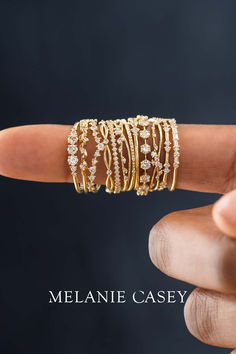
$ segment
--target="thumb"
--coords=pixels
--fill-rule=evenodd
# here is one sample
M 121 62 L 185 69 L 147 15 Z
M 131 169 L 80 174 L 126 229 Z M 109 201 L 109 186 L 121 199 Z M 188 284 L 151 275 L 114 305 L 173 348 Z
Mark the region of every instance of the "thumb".
M 221 197 L 215 204 L 213 208 L 213 218 L 216 224 L 222 232 L 223 232 L 229 236 L 232 237 L 236 238 L 236 190 L 234 190 L 230 192 Z

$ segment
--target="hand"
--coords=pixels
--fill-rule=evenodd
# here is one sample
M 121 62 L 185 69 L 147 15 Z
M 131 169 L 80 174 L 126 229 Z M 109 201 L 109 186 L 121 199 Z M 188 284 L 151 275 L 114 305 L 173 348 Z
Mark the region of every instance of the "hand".
M 206 192 L 221 193 L 226 193 L 215 205 L 186 211 L 175 212 L 165 217 L 154 226 L 150 234 L 149 250 L 152 261 L 160 269 L 169 275 L 199 286 L 188 298 L 185 308 L 185 317 L 187 326 L 192 334 L 206 343 L 231 348 L 236 347 L 236 240 L 232 237 L 236 237 L 236 191 L 228 192 L 236 188 L 236 126 L 179 125 L 179 130 L 181 149 L 180 165 L 177 188 Z M 70 172 L 67 167 L 66 138 L 70 130 L 70 126 L 44 125 L 34 125 L 7 129 L 0 132 L 0 173 L 9 177 L 48 182 L 71 182 Z M 97 183 L 104 183 L 105 175 L 103 164 L 98 169 Z M 89 146 L 90 152 L 94 146 Z

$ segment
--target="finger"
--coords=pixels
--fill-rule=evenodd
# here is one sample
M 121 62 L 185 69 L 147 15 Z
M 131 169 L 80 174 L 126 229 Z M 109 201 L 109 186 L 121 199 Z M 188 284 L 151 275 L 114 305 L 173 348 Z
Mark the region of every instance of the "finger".
M 207 192 L 222 193 L 232 189 L 236 184 L 234 177 L 234 167 L 236 152 L 236 126 L 190 125 L 180 125 L 179 130 L 180 142 L 181 146 L 180 167 L 178 173 L 178 179 L 177 188 Z M 70 126 L 57 125 L 33 125 L 7 129 L 0 132 L 0 173 L 6 176 L 21 179 L 51 182 L 62 182 L 71 181 L 69 169 L 67 163 L 66 139 L 70 130 Z M 99 160 L 100 168 L 99 165 L 96 183 L 104 183 L 105 177 L 104 164 Z M 88 154 L 94 150 L 94 144 L 91 140 L 88 146 Z M 227 151 L 227 153 L 222 154 L 222 150 Z
M 0 132 L 0 174 L 9 177 L 18 179 L 31 180 L 45 182 L 72 182 L 71 174 L 67 162 L 67 138 L 72 126 L 60 125 L 31 125 L 6 129 Z M 104 172 L 103 168 L 98 168 L 97 178 L 99 182 L 103 182 L 104 178 L 103 174 Z M 93 146 L 88 144 L 87 148 L 90 159 Z M 101 167 L 101 160 L 97 167 Z M 79 179 L 82 179 L 79 172 Z
M 155 266 L 168 275 L 183 281 L 205 288 L 228 293 L 236 293 L 236 241 L 226 236 L 218 229 L 213 221 L 211 216 L 212 206 L 183 211 L 173 213 L 166 216 L 157 223 L 151 230 L 149 240 L 149 251 L 151 259 Z
M 232 237 L 236 237 L 236 190 L 233 191 L 226 194 L 217 201 L 213 209 L 213 217 L 216 224 L 222 232 Z
M 236 295 L 226 295 L 201 289 L 195 289 L 190 295 L 185 305 L 184 312 L 186 325 L 191 334 L 204 343 L 220 347 L 232 348 L 236 346 L 236 338 L 235 334 L 236 324 Z

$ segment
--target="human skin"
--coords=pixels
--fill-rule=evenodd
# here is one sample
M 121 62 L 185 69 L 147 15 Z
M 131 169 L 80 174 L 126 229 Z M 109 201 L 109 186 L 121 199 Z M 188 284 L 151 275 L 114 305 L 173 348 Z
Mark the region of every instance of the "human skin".
M 149 240 L 149 250 L 151 259 L 155 266 L 168 275 L 198 286 L 190 295 L 185 305 L 184 311 L 186 324 L 190 332 L 201 341 L 216 346 L 230 348 L 236 348 L 236 194 L 236 126 L 196 125 L 179 125 L 180 147 L 180 166 L 178 174 L 177 188 L 189 190 L 224 194 L 215 204 L 199 208 L 175 212 L 163 217 L 151 230 Z M 67 164 L 66 139 L 71 127 L 63 125 L 33 125 L 7 129 L 0 131 L 0 174 L 13 178 L 46 182 L 73 182 Z M 104 165 L 101 159 L 98 165 L 96 183 L 104 184 L 106 175 Z M 89 159 L 94 149 L 93 142 L 91 138 L 88 147 Z

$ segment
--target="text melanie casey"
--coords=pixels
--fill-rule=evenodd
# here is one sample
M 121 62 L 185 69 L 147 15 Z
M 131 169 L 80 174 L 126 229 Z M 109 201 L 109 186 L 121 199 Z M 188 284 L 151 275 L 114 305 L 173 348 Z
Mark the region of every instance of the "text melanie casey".
M 122 304 L 130 300 L 137 304 L 141 304 L 154 303 L 158 304 L 169 303 L 184 303 L 187 291 L 175 290 L 170 290 L 148 291 L 138 290 L 128 295 L 125 290 L 121 290 L 89 291 L 85 294 L 81 295 L 81 292 L 77 290 L 61 290 L 56 292 L 49 291 L 49 303 L 73 303 L 78 304 L 101 303 Z

